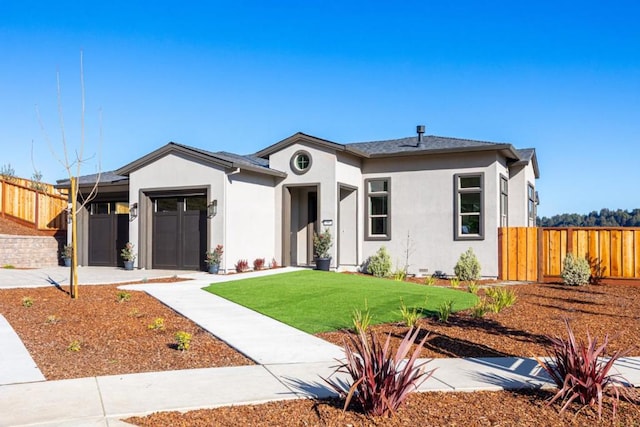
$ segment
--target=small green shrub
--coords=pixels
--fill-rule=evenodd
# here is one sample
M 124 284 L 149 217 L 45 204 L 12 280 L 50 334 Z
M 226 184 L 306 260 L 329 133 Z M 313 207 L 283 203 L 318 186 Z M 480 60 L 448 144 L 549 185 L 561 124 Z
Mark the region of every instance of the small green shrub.
M 128 292 L 124 291 L 118 291 L 116 295 L 117 302 L 121 303 L 130 301 L 131 297 L 131 296 Z
M 461 283 L 459 278 L 457 277 L 454 277 L 450 278 L 450 285 L 451 287 L 456 289 L 460 287 L 460 283 Z
M 139 318 L 145 315 L 139 311 L 139 309 L 134 307 L 134 308 L 131 309 L 128 314 L 131 317 Z
M 355 332 L 359 334 L 367 332 L 370 326 L 373 317 L 368 307 L 367 301 L 365 299 L 365 307 L 364 311 L 357 309 L 353 309 L 352 320 L 354 327 Z
M 174 336 L 177 344 L 177 349 L 181 351 L 188 351 L 190 347 L 192 336 L 193 335 L 189 333 L 184 331 L 177 331 Z
M 395 281 L 404 281 L 407 275 L 406 270 L 398 268 L 393 272 L 393 277 Z
M 451 299 L 440 304 L 437 309 L 438 320 L 444 323 L 446 323 L 448 320 L 452 312 L 453 308 L 453 302 Z
M 14 266 L 10 264 L 6 264 L 1 268 L 6 269 L 15 269 L 15 266 Z
M 430 286 L 434 286 L 436 283 L 437 279 L 433 276 L 427 276 L 425 279 L 425 285 Z
M 401 298 L 400 313 L 404 322 L 407 327 L 413 328 L 417 326 L 420 318 L 422 317 L 421 312 L 418 308 L 414 307 L 413 309 L 409 309 Z
M 160 317 L 157 318 L 156 317 L 152 323 L 148 325 L 148 329 L 157 330 L 164 330 L 165 326 L 164 319 Z
M 461 255 L 454 269 L 454 273 L 460 280 L 465 281 L 478 280 L 480 277 L 481 267 L 479 262 L 471 247 Z
M 368 272 L 376 277 L 388 277 L 391 273 L 392 265 L 391 258 L 384 246 L 381 246 L 375 255 L 371 256 L 368 261 L 367 268 L 367 272 Z
M 490 309 L 489 305 L 485 298 L 481 298 L 476 304 L 476 305 L 471 308 L 471 316 L 474 318 L 483 318 L 484 316 Z
M 504 309 L 509 307 L 515 304 L 517 297 L 514 291 L 509 289 L 503 288 L 494 287 L 486 290 L 485 293 L 490 300 L 491 300 L 488 304 L 489 309 L 495 313 L 498 313 Z
M 34 302 L 33 298 L 29 296 L 26 296 L 22 298 L 22 305 L 27 308 L 32 307 Z
M 67 346 L 67 350 L 70 351 L 75 352 L 79 352 L 81 349 L 81 342 L 78 340 L 74 340 Z
M 258 258 L 253 261 L 253 267 L 254 271 L 256 271 L 263 270 L 265 267 L 265 258 Z
M 576 257 L 570 252 L 565 258 L 561 275 L 563 279 L 564 284 L 575 286 L 585 285 L 588 284 L 591 276 L 591 269 L 588 261 L 584 258 L 580 257 Z
M 468 286 L 468 292 L 474 295 L 477 295 L 479 290 L 479 285 L 474 281 L 470 281 L 467 286 Z

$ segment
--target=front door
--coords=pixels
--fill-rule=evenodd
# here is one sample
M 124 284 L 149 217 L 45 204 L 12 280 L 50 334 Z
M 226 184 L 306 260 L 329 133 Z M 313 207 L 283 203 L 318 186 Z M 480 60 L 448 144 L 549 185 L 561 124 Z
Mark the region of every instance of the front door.
M 206 249 L 206 196 L 183 196 L 159 197 L 152 200 L 154 205 L 153 222 L 153 245 L 152 268 L 157 269 L 173 269 L 200 270 L 204 269 L 204 260 Z
M 318 213 L 319 209 L 318 196 L 318 185 L 312 186 L 288 186 L 284 188 L 283 243 L 283 265 L 303 266 L 314 265 L 313 235 L 318 229 Z

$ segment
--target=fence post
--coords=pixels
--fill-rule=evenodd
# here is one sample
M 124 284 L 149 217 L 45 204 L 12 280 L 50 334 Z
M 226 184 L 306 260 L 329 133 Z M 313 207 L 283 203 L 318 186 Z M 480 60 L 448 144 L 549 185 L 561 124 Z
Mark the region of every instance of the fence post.
M 35 197 L 35 207 L 34 226 L 37 231 L 39 228 L 39 195 L 38 190 L 34 191 Z
M 1 187 L 2 193 L 1 191 L 0 209 L 3 219 L 5 216 L 5 199 L 6 191 L 5 182 L 2 178 L 0 181 L 1 181 L 2 189 Z

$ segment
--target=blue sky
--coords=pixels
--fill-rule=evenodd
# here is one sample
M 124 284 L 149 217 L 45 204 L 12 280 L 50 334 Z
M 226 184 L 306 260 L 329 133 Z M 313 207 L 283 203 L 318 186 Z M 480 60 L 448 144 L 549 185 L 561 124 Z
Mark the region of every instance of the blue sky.
M 71 152 L 80 144 L 80 50 L 84 54 L 86 162 L 80 173 L 115 169 L 171 141 L 207 149 L 249 154 L 300 131 L 337 142 L 353 142 L 413 136 L 417 124 L 426 124 L 428 134 L 510 143 L 519 148 L 536 147 L 541 171 L 539 214 L 546 216 L 566 212 L 587 213 L 592 210 L 640 208 L 637 171 L 640 136 L 640 3 L 632 1 L 444 2 L 418 1 L 338 1 L 120 2 L 25 1 L 0 2 L 0 165 L 11 163 L 19 176 L 31 176 L 34 165 L 50 183 L 67 175 L 55 157 L 63 155 L 57 103 L 56 72 L 60 73 L 64 127 Z

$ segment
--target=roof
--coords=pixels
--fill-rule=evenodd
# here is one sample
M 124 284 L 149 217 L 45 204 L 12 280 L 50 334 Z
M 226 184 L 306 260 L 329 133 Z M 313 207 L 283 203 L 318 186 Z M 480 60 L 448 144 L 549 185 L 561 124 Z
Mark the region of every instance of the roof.
M 428 153 L 460 151 L 505 150 L 511 153 L 514 158 L 518 158 L 516 151 L 510 144 L 444 137 L 431 135 L 423 136 L 423 146 L 418 146 L 418 136 L 397 139 L 366 142 L 360 142 L 345 144 L 348 149 L 356 150 L 363 153 L 368 157 L 379 157 L 399 155 L 407 155 L 419 153 Z
M 78 186 L 94 185 L 99 179 L 100 184 L 122 184 L 128 182 L 128 177 L 118 174 L 113 171 L 107 171 L 99 173 L 86 175 L 78 177 Z M 66 188 L 70 187 L 70 179 L 65 179 L 57 180 L 56 187 L 61 188 Z
M 131 173 L 171 153 L 176 153 L 199 159 L 207 163 L 217 165 L 227 169 L 242 169 L 279 177 L 285 177 L 286 173 L 268 168 L 268 162 L 253 155 L 244 156 L 226 152 L 213 152 L 173 142 L 169 142 L 168 144 L 130 163 L 115 171 L 118 174 L 127 176 Z

